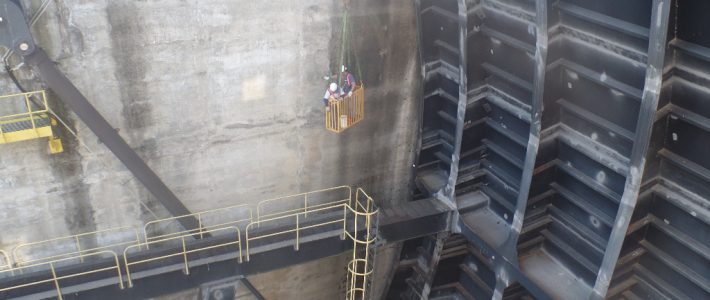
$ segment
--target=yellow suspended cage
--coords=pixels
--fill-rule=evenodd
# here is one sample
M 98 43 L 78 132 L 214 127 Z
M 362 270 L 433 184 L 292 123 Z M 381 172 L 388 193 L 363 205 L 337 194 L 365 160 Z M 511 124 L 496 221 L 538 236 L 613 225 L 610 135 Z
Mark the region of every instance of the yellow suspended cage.
M 349 21 L 349 0 L 344 0 L 343 20 L 342 29 L 342 42 L 340 52 L 340 63 L 341 69 L 337 76 L 337 87 L 342 89 L 344 81 L 349 79 L 345 72 L 347 70 L 346 65 L 354 64 L 357 69 L 357 80 L 353 79 L 356 83 L 351 92 L 338 98 L 330 97 L 327 104 L 325 114 L 325 125 L 328 130 L 336 133 L 340 133 L 353 126 L 363 120 L 365 112 L 365 91 L 362 73 L 357 55 L 353 51 L 350 39 L 350 34 L 352 30 Z
M 325 113 L 325 125 L 327 129 L 333 132 L 340 133 L 361 121 L 364 117 L 364 102 L 365 94 L 364 85 L 361 84 L 356 86 L 351 95 L 347 95 L 338 99 L 332 97 L 328 100 L 328 104 Z
M 57 125 L 55 119 L 50 116 L 45 91 L 41 90 L 32 92 L 22 93 L 0 96 L 0 102 L 9 104 L 4 107 L 8 107 L 15 105 L 21 107 L 21 112 L 9 113 L 0 114 L 0 144 L 5 144 L 42 138 L 49 138 L 50 153 L 60 153 L 64 150 L 60 139 L 54 137 L 52 127 Z

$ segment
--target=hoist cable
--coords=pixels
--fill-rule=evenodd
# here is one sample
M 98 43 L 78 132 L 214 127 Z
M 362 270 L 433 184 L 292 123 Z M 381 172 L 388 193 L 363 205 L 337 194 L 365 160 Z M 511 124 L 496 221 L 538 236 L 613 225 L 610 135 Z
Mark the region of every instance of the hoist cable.
M 344 66 L 345 60 L 346 47 L 346 43 L 348 36 L 347 31 L 348 15 L 348 11 L 349 10 L 345 9 L 343 15 L 343 24 L 341 49 L 341 57 L 340 61 L 341 63 L 339 67 L 338 65 L 338 86 L 342 88 L 342 72 L 343 74 L 342 66 Z

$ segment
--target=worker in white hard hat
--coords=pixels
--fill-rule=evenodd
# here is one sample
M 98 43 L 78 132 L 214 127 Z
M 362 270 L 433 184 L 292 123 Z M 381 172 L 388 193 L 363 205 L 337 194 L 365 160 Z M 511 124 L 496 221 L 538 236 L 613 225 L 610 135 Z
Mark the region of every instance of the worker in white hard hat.
M 329 87 L 326 91 L 323 100 L 323 102 L 326 107 L 328 106 L 328 102 L 330 98 L 339 99 L 342 95 L 343 94 L 341 88 L 340 90 L 337 83 L 330 83 Z

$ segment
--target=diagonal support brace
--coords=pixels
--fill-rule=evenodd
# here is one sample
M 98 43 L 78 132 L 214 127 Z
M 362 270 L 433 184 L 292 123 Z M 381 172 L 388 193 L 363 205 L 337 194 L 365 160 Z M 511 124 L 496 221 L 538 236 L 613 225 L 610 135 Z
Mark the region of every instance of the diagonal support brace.
M 77 115 L 98 137 L 107 147 L 168 211 L 174 216 L 190 215 L 190 212 L 171 190 L 167 187 L 152 169 L 148 166 L 107 121 L 56 66 L 43 50 L 35 45 L 22 9 L 16 3 L 9 0 L 0 0 L 0 46 L 4 46 L 22 55 L 26 63 L 36 69 L 47 86 L 53 90 L 65 104 L 74 111 Z M 194 217 L 187 217 L 177 219 L 186 231 L 199 228 L 199 221 Z

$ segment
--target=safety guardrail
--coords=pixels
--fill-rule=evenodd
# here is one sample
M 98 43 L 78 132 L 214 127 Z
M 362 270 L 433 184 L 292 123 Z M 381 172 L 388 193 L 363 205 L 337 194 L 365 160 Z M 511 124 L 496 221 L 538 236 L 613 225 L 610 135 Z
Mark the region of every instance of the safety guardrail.
M 222 228 L 244 225 L 249 224 L 253 219 L 253 211 L 249 205 L 244 204 L 242 205 L 237 205 L 180 216 L 161 219 L 148 222 L 144 225 L 143 230 L 147 247 L 151 241 L 160 240 L 172 237 L 179 237 L 185 235 L 196 235 L 203 239 L 205 232 Z M 198 220 L 198 227 L 194 229 L 180 231 L 163 234 L 153 235 L 150 227 L 157 227 L 161 225 L 171 225 L 180 226 L 179 220 L 193 218 Z M 219 221 L 209 222 L 215 219 Z M 241 216 L 245 216 L 243 219 Z
M 136 266 L 181 257 L 185 274 L 189 274 L 191 262 L 190 255 L 218 248 L 233 247 L 234 254 L 239 264 L 249 260 L 255 241 L 280 236 L 287 238 L 267 242 L 273 244 L 293 240 L 295 251 L 299 250 L 304 231 L 337 224 L 334 230 L 341 230 L 340 239 L 350 238 L 353 242 L 353 258 L 348 265 L 349 282 L 346 299 L 364 299 L 367 292 L 367 280 L 372 272 L 372 251 L 361 247 L 370 247 L 375 242 L 377 222 L 372 219 L 377 213 L 374 200 L 358 187 L 354 199 L 352 189 L 348 185 L 264 200 L 256 204 L 256 218 L 248 205 L 239 205 L 153 221 L 143 225 L 143 241 L 139 228 L 124 227 L 91 232 L 36 242 L 20 244 L 13 249 L 14 267 L 5 251 L 0 250 L 0 262 L 4 259 L 9 267 L 0 264 L 0 274 L 22 272 L 29 269 L 48 268 L 53 278 L 4 288 L 0 292 L 4 292 L 54 281 L 60 300 L 61 296 L 60 280 L 117 269 L 120 289 L 124 287 L 122 274 L 124 270 L 128 287 L 132 287 Z M 98 268 L 80 273 L 57 276 L 56 267 L 74 261 L 84 262 L 87 257 L 93 257 L 110 254 L 116 262 L 115 266 Z M 151 235 L 150 227 L 187 217 L 196 217 L 200 222 L 198 229 Z M 66 241 L 74 245 L 72 251 L 27 259 L 22 256 L 23 251 L 46 245 L 52 245 Z M 99 235 L 130 232 L 136 239 L 94 247 L 84 247 L 80 241 L 84 238 L 97 239 Z M 154 245 L 178 244 L 174 252 L 157 256 L 144 257 L 138 254 Z M 239 211 L 248 216 L 206 224 L 204 218 L 229 211 Z M 223 237 L 233 234 L 235 238 L 220 239 L 218 243 L 192 244 L 187 242 L 198 236 L 213 236 L 214 233 L 224 233 Z M 123 267 L 115 252 L 110 250 L 115 247 L 123 247 Z M 239 225 L 248 222 L 242 230 Z
M 352 188 L 349 186 L 339 186 L 330 188 L 324 189 L 286 196 L 263 200 L 257 203 L 257 217 L 255 222 L 258 224 L 264 219 L 269 219 L 281 216 L 285 216 L 295 213 L 305 213 L 306 218 L 309 210 L 317 209 L 322 207 L 346 203 L 349 204 L 352 200 Z M 270 212 L 269 206 L 275 206 L 283 210 L 279 210 L 275 212 Z M 328 195 L 337 195 L 330 200 L 323 201 L 323 198 L 329 199 Z M 286 206 L 290 203 L 297 204 L 295 208 Z M 347 197 L 336 196 L 341 193 L 347 195 Z
M 281 235 L 294 234 L 294 248 L 297 252 L 299 250 L 301 233 L 304 230 L 335 224 L 343 224 L 343 230 L 345 230 L 346 215 L 348 206 L 348 204 L 343 203 L 319 208 L 311 209 L 306 212 L 297 212 L 282 216 L 265 219 L 251 223 L 246 227 L 245 234 L 246 256 L 246 261 L 250 261 L 250 243 L 253 241 Z M 256 235 L 251 231 L 254 227 L 258 227 L 263 223 L 275 222 L 294 219 L 293 228 L 282 230 L 275 232 L 268 232 L 260 235 Z M 332 220 L 319 223 L 302 226 L 301 223 L 308 218 L 309 213 L 312 215 L 317 213 L 338 212 L 343 211 L 342 217 Z
M 4 251 L 0 249 L 0 271 L 9 270 L 13 273 L 10 274 L 14 275 L 13 265 L 8 254 Z
M 238 262 L 242 263 L 242 255 L 241 236 L 239 228 L 232 226 L 205 231 L 202 233 L 211 234 L 218 232 L 232 232 L 236 233 L 236 239 L 217 244 L 212 244 L 201 247 L 192 248 L 188 249 L 186 239 L 193 239 L 193 233 L 180 236 L 175 236 L 160 240 L 156 240 L 140 244 L 127 247 L 124 251 L 123 255 L 127 281 L 129 288 L 133 286 L 131 271 L 131 266 L 142 264 L 174 257 L 182 257 L 184 264 L 183 272 L 189 276 L 189 255 L 195 253 L 201 252 L 213 249 L 235 245 L 238 252 Z M 132 261 L 129 257 L 128 253 L 132 250 L 137 248 L 140 251 L 144 246 L 147 250 L 150 244 L 155 244 L 172 241 L 179 241 L 181 244 L 181 250 L 174 253 Z
M 62 237 L 36 242 L 18 244 L 12 251 L 15 265 L 19 267 L 29 264 L 36 264 L 42 262 L 51 261 L 68 257 L 73 257 L 83 263 L 84 257 L 89 254 L 119 247 L 124 247 L 141 243 L 140 231 L 136 228 L 130 227 L 119 227 Z M 74 250 L 46 256 L 30 256 L 30 258 L 24 258 L 25 254 L 39 247 L 49 248 L 50 247 L 56 250 L 56 244 L 60 243 L 63 241 L 68 241 L 64 245 L 72 244 Z M 134 239 L 116 242 L 93 247 L 89 247 L 83 246 L 82 240 L 88 239 L 97 240 L 103 235 L 120 236 L 131 236 L 136 238 Z M 46 249 L 39 250 L 50 251 Z
M 342 132 L 364 119 L 364 105 L 365 93 L 363 85 L 359 85 L 353 90 L 352 95 L 347 95 L 340 98 L 335 98 L 331 97 L 328 101 L 325 113 L 325 125 L 328 130 L 338 133 Z
M 15 141 L 6 137 L 6 132 L 4 132 L 2 125 L 6 125 L 19 122 L 24 122 L 29 121 L 31 128 L 35 133 L 37 138 L 41 136 L 37 131 L 38 127 L 44 127 L 37 124 L 37 119 L 43 118 L 47 118 L 48 110 L 48 106 L 45 91 L 41 91 L 37 91 L 24 93 L 20 93 L 0 96 L 0 101 L 10 101 L 13 99 L 17 99 L 21 100 L 26 112 L 6 115 L 0 115 L 0 142 L 5 143 Z M 41 101 L 41 107 L 37 110 L 33 109 L 30 98 L 33 97 L 38 97 Z
M 48 283 L 53 283 L 56 290 L 58 299 L 63 300 L 60 281 L 62 280 L 90 275 L 103 272 L 115 270 L 118 278 L 118 284 L 121 289 L 124 289 L 123 279 L 120 265 L 117 254 L 112 251 L 102 251 L 89 254 L 84 254 L 83 257 L 104 256 L 113 257 L 115 264 L 108 267 L 99 267 L 86 271 L 64 275 L 59 275 L 55 267 L 60 263 L 77 259 L 77 257 L 70 257 L 23 266 L 14 268 L 10 270 L 0 270 L 0 274 L 8 272 L 19 271 L 44 266 L 48 266 L 51 273 L 51 278 L 12 286 L 8 287 L 0 288 L 0 293 L 43 284 Z

